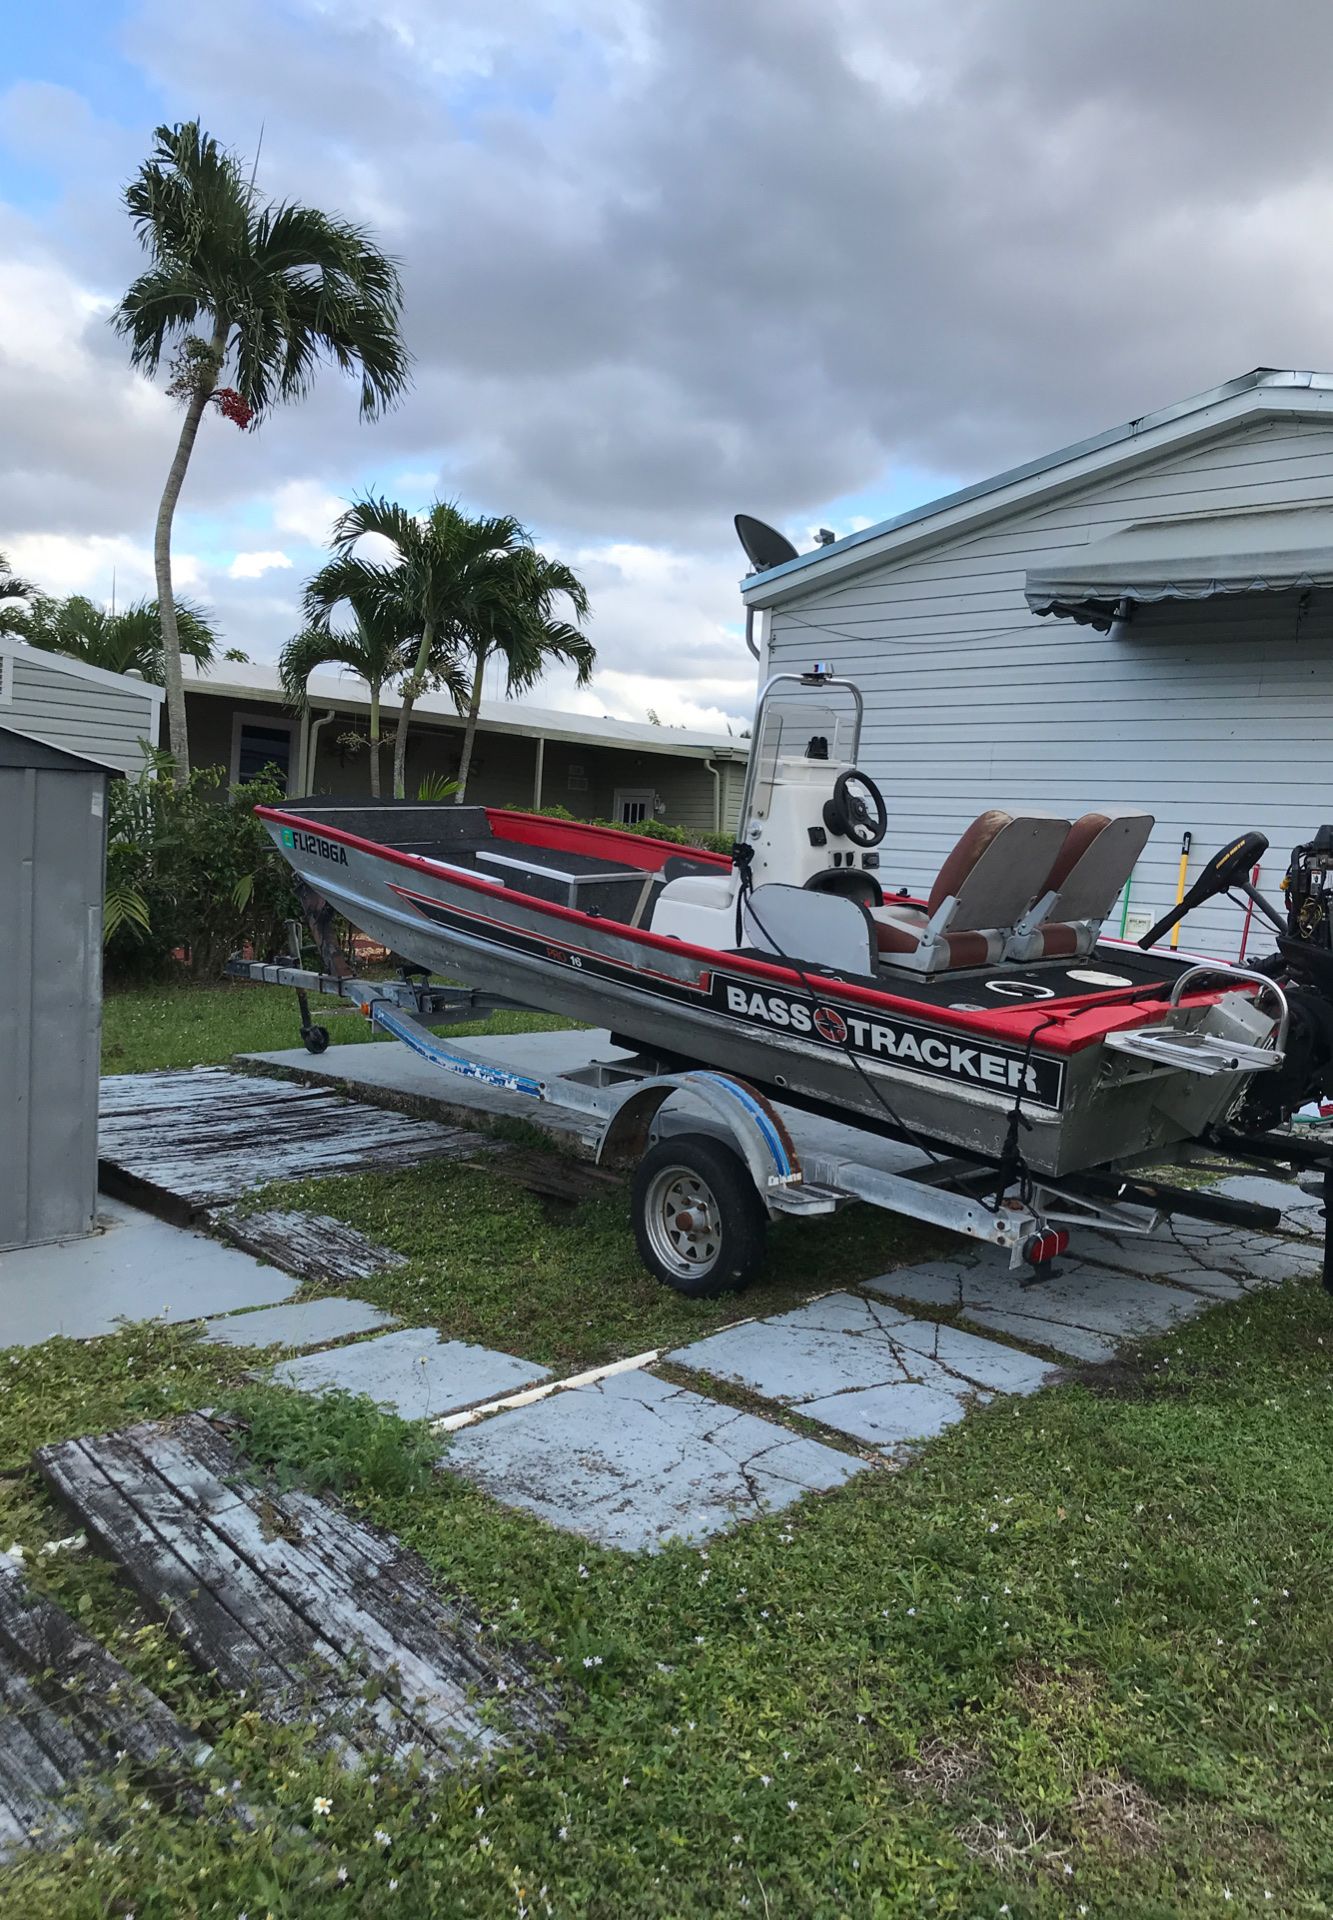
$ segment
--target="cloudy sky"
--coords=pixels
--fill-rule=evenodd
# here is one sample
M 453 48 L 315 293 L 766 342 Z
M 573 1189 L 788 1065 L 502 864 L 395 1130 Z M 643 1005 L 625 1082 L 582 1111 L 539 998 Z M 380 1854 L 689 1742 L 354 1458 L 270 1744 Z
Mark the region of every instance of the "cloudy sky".
M 516 514 L 589 581 L 600 664 L 591 695 L 550 677 L 545 703 L 709 727 L 745 716 L 753 690 L 739 627 L 733 511 L 757 511 L 806 547 L 820 524 L 846 531 L 1257 366 L 1332 366 L 1333 5 L 1314 0 L 745 0 L 96 0 L 44 0 L 7 9 L 0 114 L 0 551 L 52 591 L 151 591 L 150 528 L 176 431 L 173 402 L 130 373 L 105 315 L 141 262 L 119 195 L 159 123 L 194 116 L 248 159 L 261 139 L 260 186 L 370 223 L 403 264 L 415 385 L 406 403 L 379 425 L 359 425 L 351 389 L 329 373 L 310 402 L 245 435 L 212 414 L 204 424 L 177 526 L 177 583 L 214 605 L 230 643 L 270 660 L 293 628 L 298 591 L 345 496 L 371 486 L 418 508 L 436 494 Z

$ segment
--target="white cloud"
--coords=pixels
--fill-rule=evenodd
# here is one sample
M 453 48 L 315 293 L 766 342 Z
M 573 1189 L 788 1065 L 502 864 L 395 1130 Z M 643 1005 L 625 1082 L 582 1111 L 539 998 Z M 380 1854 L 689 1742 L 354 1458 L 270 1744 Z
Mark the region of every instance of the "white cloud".
M 322 482 L 311 479 L 294 479 L 285 483 L 272 496 L 271 509 L 273 529 L 278 533 L 296 535 L 311 546 L 322 547 L 328 543 L 333 524 L 345 509 L 348 500 L 328 489 Z
M 293 565 L 291 558 L 281 550 L 260 550 L 236 553 L 227 569 L 227 576 L 234 580 L 258 579 L 268 572 L 281 569 L 290 569 Z
M 5 536 L 5 551 L 15 572 L 48 593 L 59 596 L 78 593 L 109 602 L 113 596 L 119 604 L 155 593 L 152 548 L 121 536 L 80 536 L 35 532 L 22 532 Z M 172 554 L 173 584 L 178 592 L 197 588 L 203 575 L 197 556 L 179 551 Z

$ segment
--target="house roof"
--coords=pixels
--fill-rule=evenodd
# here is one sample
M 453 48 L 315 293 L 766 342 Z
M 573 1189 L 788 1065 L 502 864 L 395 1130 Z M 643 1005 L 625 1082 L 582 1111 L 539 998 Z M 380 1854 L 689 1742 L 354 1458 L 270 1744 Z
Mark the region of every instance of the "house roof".
M 483 730 L 527 737 L 611 746 L 700 759 L 746 759 L 749 743 L 745 739 L 537 707 L 523 701 L 481 700 L 480 723 Z M 219 661 L 208 674 L 188 660 L 182 663 L 188 693 L 285 706 L 287 701 L 276 665 Z M 310 708 L 330 707 L 357 715 L 368 711 L 370 693 L 364 682 L 349 674 L 332 671 L 312 673 L 307 686 Z M 463 721 L 449 695 L 432 692 L 414 703 L 414 718 L 461 727 Z M 398 713 L 399 700 L 386 691 L 381 704 L 385 716 Z
M 1254 413 L 1333 413 L 1333 373 L 1259 368 L 1172 406 L 1145 415 L 948 494 L 743 580 L 741 591 L 746 603 L 759 609 L 805 593 L 832 576 L 854 572 L 899 549 L 945 535 L 1031 500 L 1081 483 L 1109 469 L 1145 459 L 1183 441 L 1201 437 Z

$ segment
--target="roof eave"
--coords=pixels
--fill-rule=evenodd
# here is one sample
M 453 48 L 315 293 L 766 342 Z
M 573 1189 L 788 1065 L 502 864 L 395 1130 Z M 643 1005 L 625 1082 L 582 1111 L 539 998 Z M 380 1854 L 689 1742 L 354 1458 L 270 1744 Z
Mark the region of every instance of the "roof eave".
M 743 740 L 673 739 L 671 729 L 662 729 L 660 737 L 601 734 L 590 728 L 495 717 L 482 712 L 480 731 L 612 750 L 705 760 L 746 759 L 749 743 Z M 282 689 L 201 677 L 186 680 L 185 693 L 233 699 L 239 704 L 268 705 L 294 711 Z M 359 716 L 369 713 L 369 695 L 353 690 L 332 691 L 312 688 L 308 704 L 312 712 L 325 708 Z M 464 726 L 463 716 L 417 705 L 413 711 L 412 726 L 454 730 Z M 386 695 L 380 706 L 386 719 L 396 716 L 400 703 Z
M 910 544 L 927 541 L 965 525 L 999 515 L 1028 500 L 1074 487 L 1102 472 L 1211 432 L 1246 414 L 1333 410 L 1333 373 L 1258 369 L 1209 391 L 1012 468 L 741 581 L 741 592 L 746 604 L 759 610 L 806 591 L 830 575 L 852 573 Z

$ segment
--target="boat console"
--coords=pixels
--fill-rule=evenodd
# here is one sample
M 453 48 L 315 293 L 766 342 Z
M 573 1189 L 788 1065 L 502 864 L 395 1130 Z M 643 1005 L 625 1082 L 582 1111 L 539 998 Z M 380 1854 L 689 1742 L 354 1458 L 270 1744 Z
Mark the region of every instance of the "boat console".
M 760 694 L 735 867 L 730 874 L 685 877 L 667 882 L 653 904 L 652 927 L 694 944 L 731 949 L 741 946 L 809 963 L 829 964 L 858 977 L 899 975 L 923 979 L 983 969 L 1022 971 L 1089 955 L 1152 830 L 1153 816 L 1143 812 L 1100 808 L 1075 820 L 1039 812 L 989 809 L 970 825 L 947 857 L 925 899 L 884 893 L 881 860 L 889 813 L 878 787 L 857 765 L 863 714 L 860 691 L 820 662 L 805 674 L 783 673 L 771 679 Z

